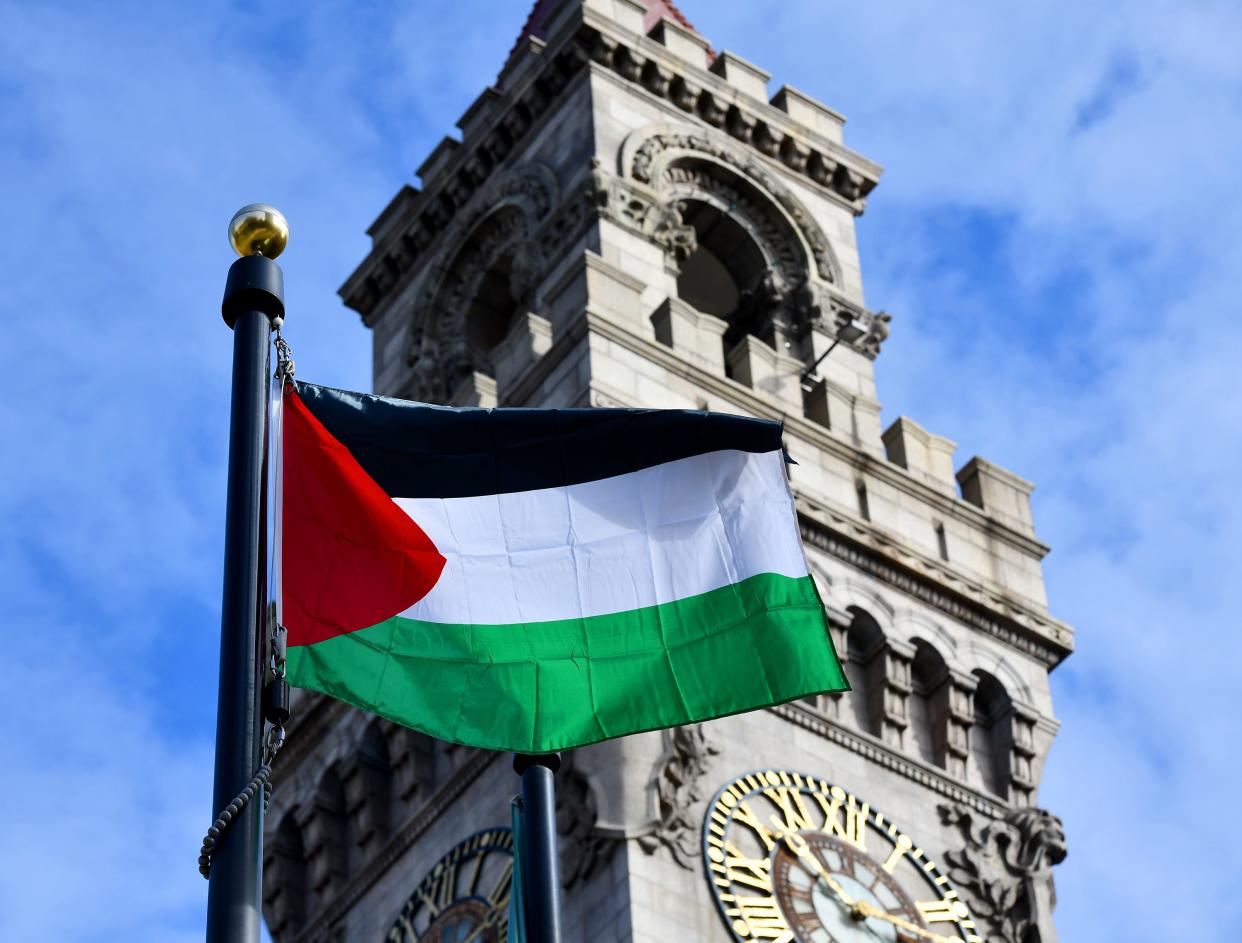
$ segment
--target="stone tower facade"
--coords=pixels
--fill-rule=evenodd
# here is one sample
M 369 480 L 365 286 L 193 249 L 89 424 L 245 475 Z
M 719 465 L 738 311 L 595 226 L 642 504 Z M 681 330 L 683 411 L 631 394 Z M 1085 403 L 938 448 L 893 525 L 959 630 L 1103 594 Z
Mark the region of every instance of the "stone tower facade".
M 881 168 L 844 145 L 842 115 L 786 85 L 769 96 L 769 73 L 727 51 L 715 51 L 670 3 L 629 0 L 539 0 L 501 73 L 418 170 L 423 188 L 403 187 L 369 230 L 374 247 L 341 291 L 373 333 L 375 391 L 429 402 L 485 406 L 642 406 L 717 410 L 782 420 L 805 544 L 854 690 L 689 727 L 628 737 L 572 752 L 557 778 L 567 941 L 805 941 L 926 938 L 1054 943 L 1052 867 L 1066 852 L 1058 820 L 1036 806 L 1041 769 L 1056 730 L 1047 675 L 1072 649 L 1073 629 L 1048 613 L 1028 481 L 977 456 L 957 466 L 953 442 L 903 417 L 882 428 L 873 374 L 891 319 L 865 304 L 854 226 Z M 277 943 L 496 939 L 497 925 L 477 916 L 452 929 L 449 911 L 473 892 L 436 876 L 503 831 L 518 784 L 507 756 L 438 742 L 315 695 L 299 697 L 266 828 L 265 916 Z M 824 891 L 787 871 L 779 825 L 790 817 L 832 855 L 835 841 L 858 853 L 850 887 L 897 882 L 895 917 L 873 917 Z

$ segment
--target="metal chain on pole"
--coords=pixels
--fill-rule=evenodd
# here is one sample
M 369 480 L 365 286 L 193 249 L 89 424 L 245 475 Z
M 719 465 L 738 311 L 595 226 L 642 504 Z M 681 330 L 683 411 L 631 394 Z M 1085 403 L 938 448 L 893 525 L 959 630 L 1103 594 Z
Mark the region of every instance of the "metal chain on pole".
M 269 679 L 265 685 L 263 711 L 269 724 L 263 747 L 262 763 L 250 781 L 216 818 L 204 837 L 198 860 L 198 870 L 205 879 L 210 877 L 212 855 L 222 836 L 243 808 L 262 790 L 264 797 L 264 812 L 268 809 L 272 794 L 272 762 L 285 740 L 285 723 L 288 717 L 288 685 L 286 679 L 286 629 L 277 622 L 274 604 L 269 608 L 267 642 Z M 277 356 L 276 379 L 281 386 L 292 380 L 296 370 L 291 349 L 280 330 L 284 318 L 276 318 L 274 344 Z
M 283 386 L 287 382 L 292 382 L 296 369 L 290 345 L 285 341 L 281 329 L 283 319 L 277 318 L 274 323 L 275 327 L 275 337 L 274 344 L 277 355 L 277 366 L 275 374 L 277 381 Z
M 269 616 L 269 629 L 266 642 L 269 654 L 268 665 L 271 677 L 265 687 L 264 712 L 269 723 L 263 747 L 262 763 L 252 779 L 216 818 L 204 837 L 198 860 L 198 869 L 203 878 L 210 878 L 211 856 L 221 837 L 246 804 L 252 800 L 261 788 L 263 792 L 265 813 L 270 803 L 272 794 L 272 764 L 285 739 L 285 723 L 288 717 L 288 687 L 285 679 L 286 629 L 275 620 L 273 611 Z

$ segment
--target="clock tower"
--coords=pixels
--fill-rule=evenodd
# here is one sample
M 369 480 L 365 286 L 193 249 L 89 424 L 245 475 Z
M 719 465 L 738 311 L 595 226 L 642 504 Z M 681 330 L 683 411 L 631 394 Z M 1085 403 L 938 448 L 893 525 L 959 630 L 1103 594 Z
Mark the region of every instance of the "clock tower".
M 667 0 L 537 0 L 502 71 L 419 168 L 420 187 L 404 185 L 371 226 L 372 249 L 340 292 L 372 331 L 375 392 L 428 402 L 492 407 L 636 406 L 705 409 L 782 420 L 805 547 L 854 690 L 686 727 L 612 740 L 567 754 L 557 781 L 566 940 L 846 943 L 865 940 L 1055 942 L 1052 867 L 1066 855 L 1060 821 L 1037 805 L 1041 770 L 1056 729 L 1047 675 L 1073 648 L 1073 629 L 1049 614 L 1027 480 L 978 456 L 958 463 L 953 442 L 903 415 L 883 426 L 872 366 L 895 322 L 865 301 L 854 228 L 881 169 L 845 144 L 843 116 L 753 64 L 712 44 Z M 299 695 L 265 831 L 265 916 L 277 943 L 502 940 L 512 860 L 509 801 L 519 787 L 508 756 L 439 742 L 316 695 Z

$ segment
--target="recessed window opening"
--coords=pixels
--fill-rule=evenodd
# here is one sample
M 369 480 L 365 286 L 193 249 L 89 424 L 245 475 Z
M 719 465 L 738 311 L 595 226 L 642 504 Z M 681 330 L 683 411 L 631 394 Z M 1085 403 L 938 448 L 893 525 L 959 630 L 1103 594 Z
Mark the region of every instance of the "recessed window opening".
M 845 671 L 852 690 L 845 695 L 850 713 L 858 728 L 878 737 L 880 733 L 884 693 L 884 636 L 879 626 L 868 613 L 856 609 L 846 633 L 846 658 Z
M 682 262 L 677 282 L 678 296 L 701 312 L 720 318 L 728 323 L 724 339 L 726 352 L 749 333 L 771 344 L 773 335 L 768 313 L 759 301 L 760 289 L 769 270 L 763 254 L 746 228 L 726 211 L 712 204 L 691 199 L 683 201 L 682 218 L 685 224 L 693 227 L 696 235 L 696 249 Z
M 948 562 L 949 556 L 946 532 L 943 523 L 938 522 L 935 526 L 935 530 L 940 558 L 944 561 Z
M 868 495 L 865 483 L 861 481 L 856 483 L 856 492 L 859 513 L 866 522 L 871 520 Z
M 491 352 L 508 334 L 516 309 L 510 286 L 512 274 L 510 259 L 506 258 L 501 260 L 483 275 L 465 314 L 465 336 L 468 344 L 474 349 L 482 353 Z

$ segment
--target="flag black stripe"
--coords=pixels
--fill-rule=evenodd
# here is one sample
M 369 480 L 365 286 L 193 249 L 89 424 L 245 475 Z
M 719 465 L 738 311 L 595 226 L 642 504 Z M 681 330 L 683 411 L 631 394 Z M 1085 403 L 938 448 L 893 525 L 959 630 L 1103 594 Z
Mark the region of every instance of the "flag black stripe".
M 781 423 L 700 411 L 633 409 L 461 409 L 428 405 L 298 382 L 298 390 L 304 403 L 330 434 L 347 447 L 362 467 L 393 497 L 461 497 L 558 487 L 603 479 L 703 453 L 728 449 L 761 453 L 781 449 Z

